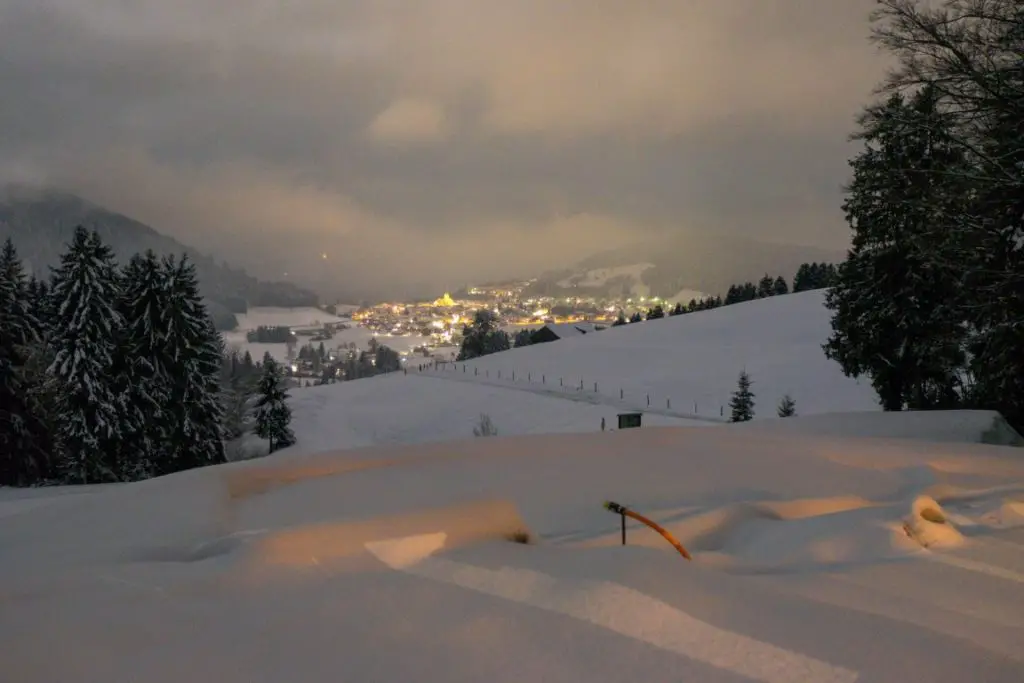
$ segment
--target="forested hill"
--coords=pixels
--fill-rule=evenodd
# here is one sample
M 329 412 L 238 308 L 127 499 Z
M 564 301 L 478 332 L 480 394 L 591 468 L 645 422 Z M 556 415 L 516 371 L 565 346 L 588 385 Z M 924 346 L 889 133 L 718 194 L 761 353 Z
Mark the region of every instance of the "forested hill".
M 100 207 L 72 194 L 51 190 L 44 191 L 14 187 L 0 189 L 0 242 L 11 237 L 28 270 L 39 275 L 48 273 L 48 268 L 57 264 L 77 225 L 97 230 L 105 242 L 112 248 L 119 263 L 126 263 L 132 255 L 151 249 L 159 255 L 186 253 L 195 262 L 202 292 L 212 315 L 221 329 L 230 329 L 234 326 L 233 313 L 245 312 L 249 306 L 312 306 L 318 303 L 317 294 L 290 283 L 261 281 L 240 269 L 235 269 L 173 239 L 136 220 Z

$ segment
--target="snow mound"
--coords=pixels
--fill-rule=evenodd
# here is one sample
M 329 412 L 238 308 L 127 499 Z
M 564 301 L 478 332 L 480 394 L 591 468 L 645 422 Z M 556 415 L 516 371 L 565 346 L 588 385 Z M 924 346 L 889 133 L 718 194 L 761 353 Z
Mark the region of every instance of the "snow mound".
M 366 544 L 393 537 L 440 533 L 444 536 L 439 546 L 449 550 L 481 541 L 506 539 L 527 529 L 514 504 L 508 501 L 484 501 L 354 521 L 343 521 L 304 525 L 284 529 L 261 537 L 253 544 L 252 553 L 259 564 L 291 566 L 302 566 L 340 560 L 362 553 L 366 548 Z
M 978 410 L 947 410 L 941 411 L 863 412 L 833 414 L 820 414 L 754 421 L 736 427 L 775 433 L 794 433 L 822 435 L 917 439 L 947 443 L 987 443 L 995 445 L 1013 445 L 1024 444 L 1020 437 L 997 411 Z
M 695 562 L 720 569 L 743 572 L 814 571 L 852 564 L 867 564 L 904 556 L 918 546 L 908 543 L 896 519 L 895 507 L 872 502 L 859 497 L 840 496 L 831 498 L 735 504 L 706 511 L 689 511 L 666 516 L 656 515 L 657 521 L 678 539 L 693 554 Z M 630 544 L 665 549 L 664 540 L 642 528 L 628 534 Z M 621 541 L 617 534 L 606 534 L 578 544 L 585 547 L 613 545 Z
M 947 548 L 958 547 L 964 543 L 964 537 L 948 519 L 942 508 L 936 500 L 929 496 L 922 495 L 917 497 L 912 504 L 910 513 L 904 521 L 904 529 L 907 535 L 926 548 Z

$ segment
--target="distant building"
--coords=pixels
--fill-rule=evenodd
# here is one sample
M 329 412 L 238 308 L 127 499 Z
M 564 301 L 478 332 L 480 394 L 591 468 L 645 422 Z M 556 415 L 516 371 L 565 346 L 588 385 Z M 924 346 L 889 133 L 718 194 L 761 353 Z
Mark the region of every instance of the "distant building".
M 535 331 L 531 336 L 532 343 L 542 343 L 554 341 L 567 338 L 576 337 L 591 333 L 605 329 L 604 326 L 596 325 L 594 323 L 580 322 L 582 323 L 547 324 Z
M 440 298 L 435 300 L 432 304 L 436 307 L 451 307 L 455 305 L 455 303 L 447 292 Z

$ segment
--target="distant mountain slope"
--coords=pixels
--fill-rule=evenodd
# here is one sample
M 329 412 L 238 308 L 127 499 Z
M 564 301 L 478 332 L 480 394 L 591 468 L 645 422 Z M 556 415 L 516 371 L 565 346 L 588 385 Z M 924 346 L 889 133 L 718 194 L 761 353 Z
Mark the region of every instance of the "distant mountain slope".
M 97 230 L 113 250 L 118 262 L 125 263 L 132 255 L 151 249 L 159 255 L 186 253 L 195 262 L 201 287 L 211 312 L 221 328 L 231 328 L 232 313 L 246 312 L 248 306 L 316 306 L 318 302 L 317 294 L 288 283 L 261 281 L 240 269 L 235 269 L 173 239 L 140 222 L 91 203 L 75 195 L 53 190 L 39 190 L 13 186 L 0 190 L 0 242 L 10 236 L 29 270 L 36 273 L 46 273 L 48 268 L 57 264 L 77 225 Z
M 626 292 L 664 297 L 671 297 L 684 290 L 694 290 L 712 295 L 724 295 L 731 284 L 758 280 L 765 273 L 784 276 L 790 284 L 801 263 L 824 262 L 840 262 L 845 256 L 843 251 L 796 245 L 771 243 L 733 236 L 686 233 L 680 233 L 667 238 L 640 243 L 629 247 L 596 254 L 581 261 L 572 268 L 543 274 L 530 290 L 536 294 L 557 295 L 573 291 L 595 295 L 618 296 Z M 601 281 L 593 276 L 599 272 L 616 274 Z

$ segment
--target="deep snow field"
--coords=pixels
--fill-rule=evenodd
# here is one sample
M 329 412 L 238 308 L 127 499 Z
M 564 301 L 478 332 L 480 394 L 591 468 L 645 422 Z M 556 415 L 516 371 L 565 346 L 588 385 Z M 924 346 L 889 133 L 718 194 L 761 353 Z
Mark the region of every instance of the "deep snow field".
M 287 682 L 698 681 L 712 683 L 1021 682 L 1024 667 L 1024 449 L 979 443 L 998 421 L 990 412 L 882 414 L 869 387 L 846 378 L 819 351 L 828 320 L 814 291 L 632 326 L 509 352 L 427 373 L 400 374 L 296 391 L 292 402 L 299 445 L 267 457 L 128 485 L 0 492 L 0 632 L 4 682 Z M 718 415 L 744 365 L 755 382 L 759 419 L 745 425 L 723 425 Z M 619 517 L 601 506 L 607 499 L 629 506 L 664 526 L 693 556 L 689 562 L 655 532 L 630 519 L 622 547 Z M 646 413 L 642 429 L 598 431 L 626 407 L 646 408 L 646 394 L 660 413 Z M 773 419 L 775 402 L 788 391 L 805 417 Z M 492 416 L 500 436 L 474 439 L 471 428 L 482 411 Z M 693 414 L 692 401 L 712 406 Z

